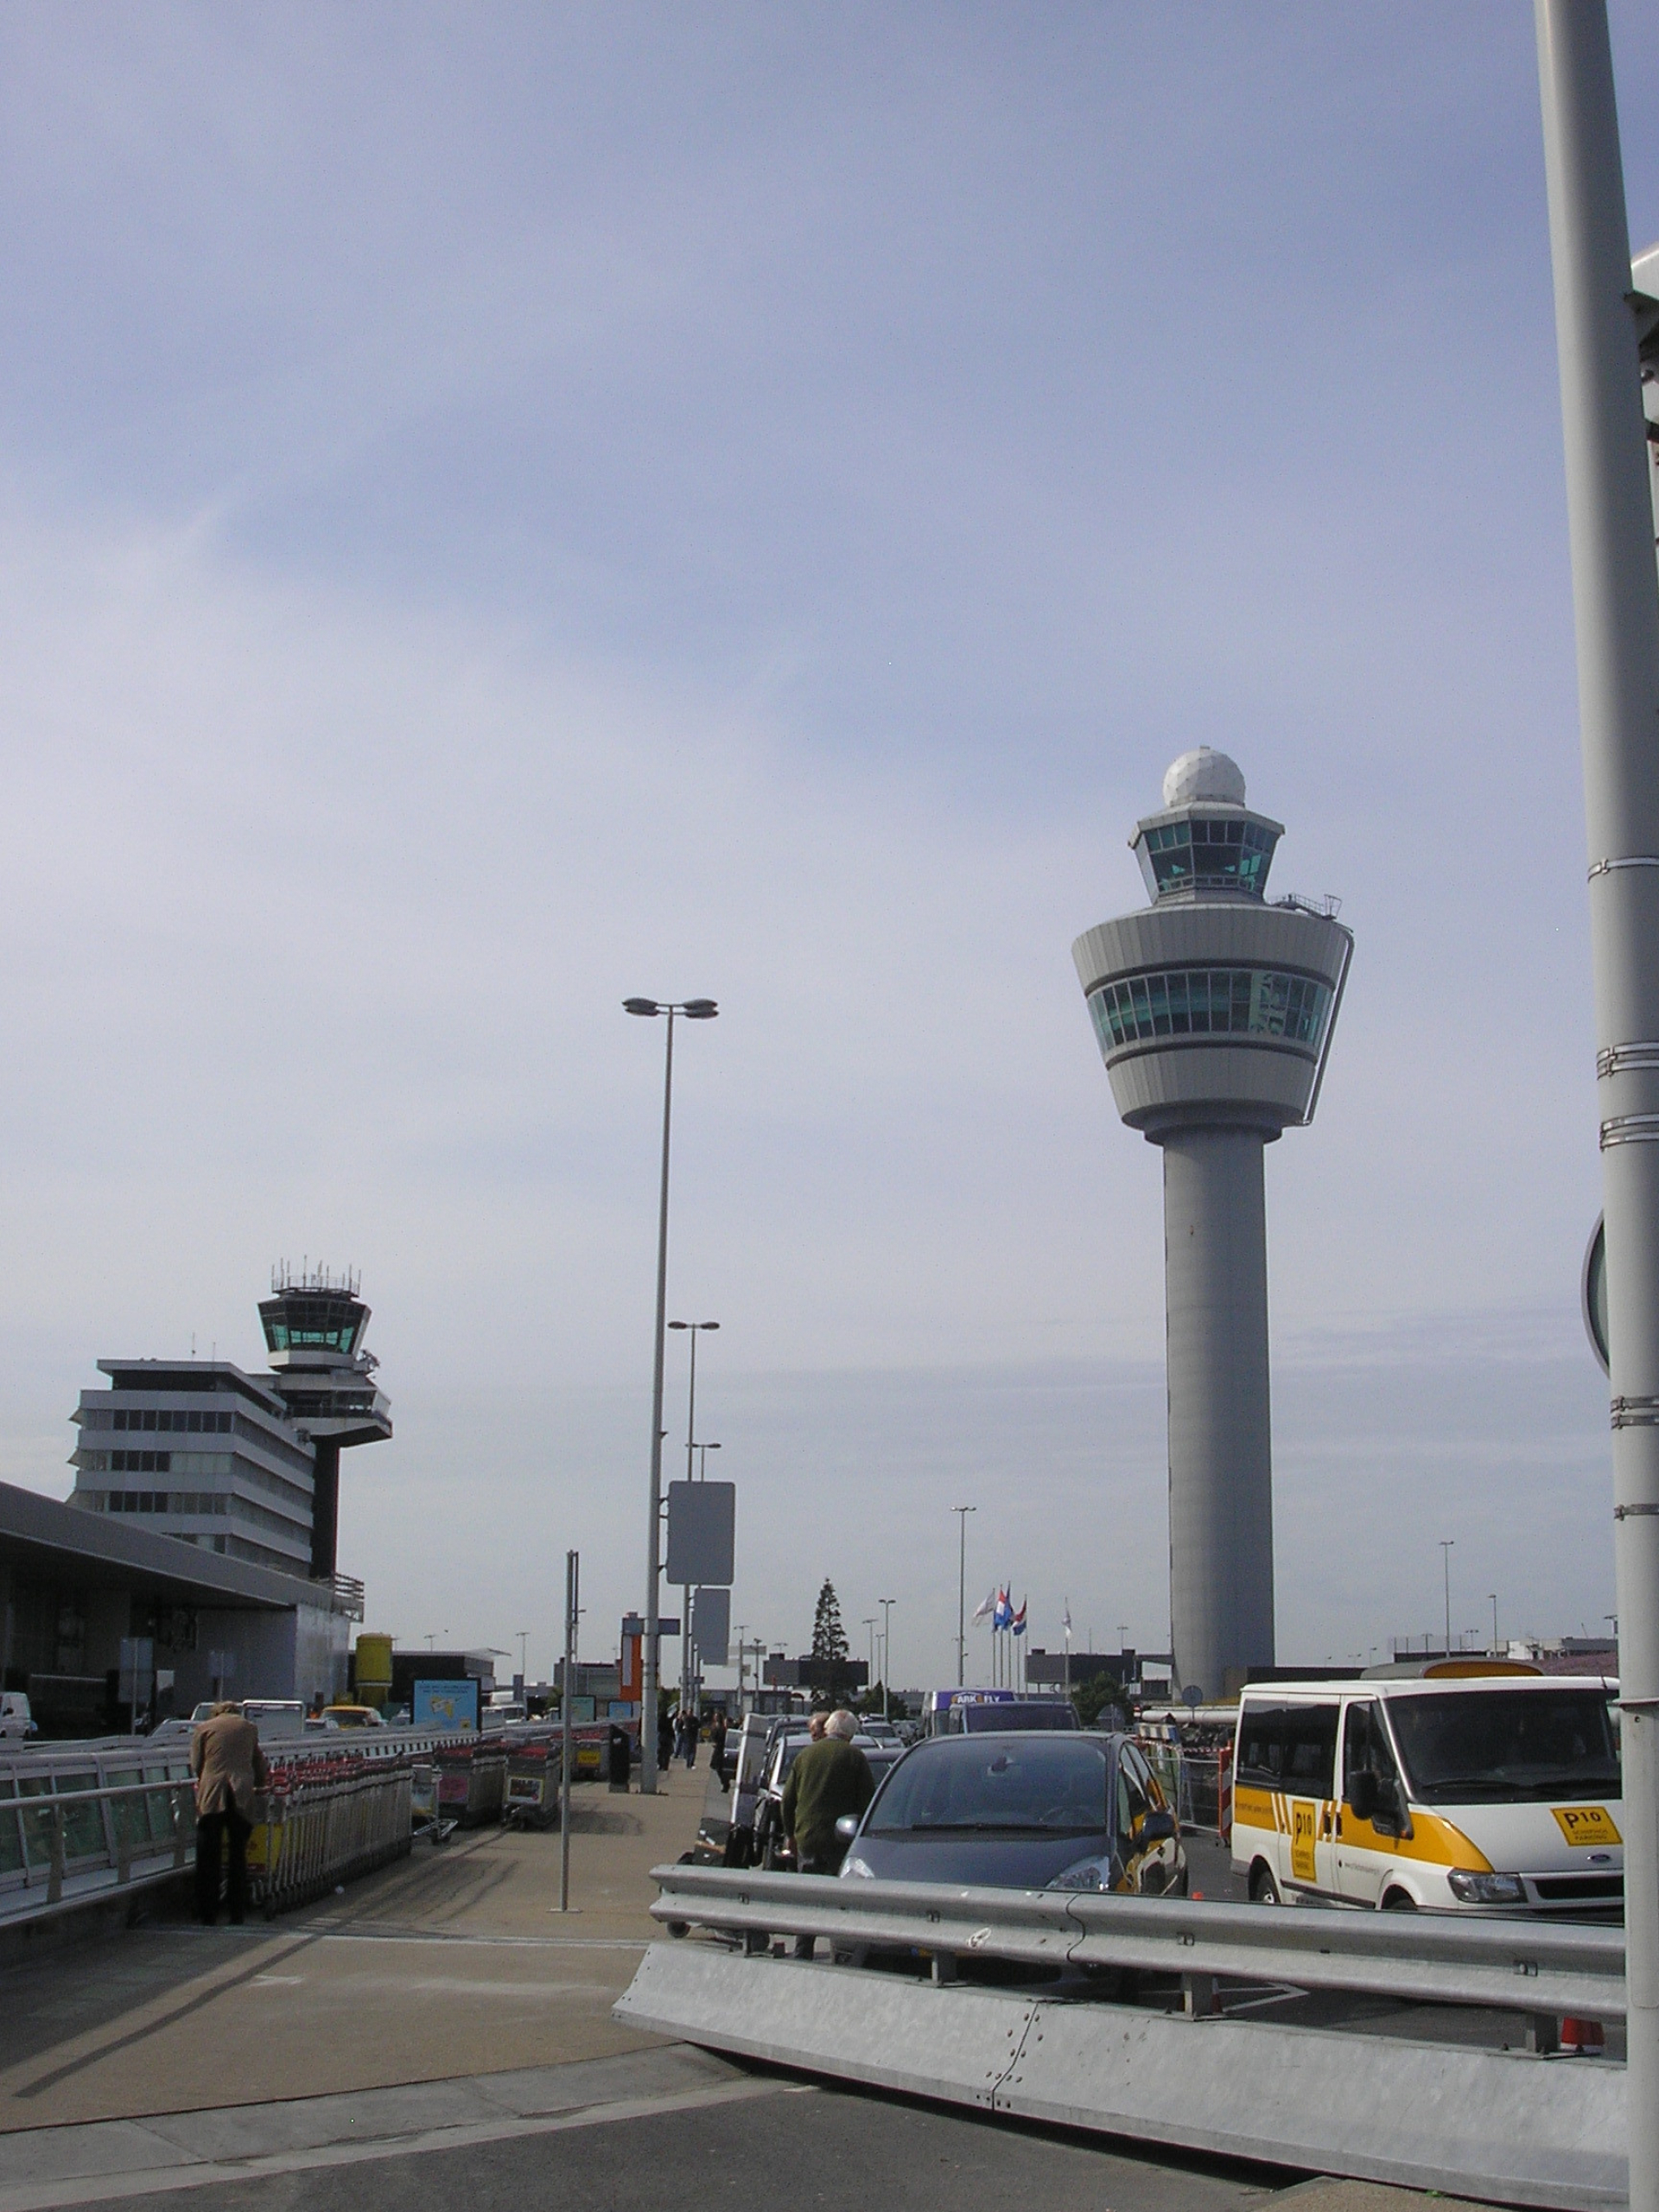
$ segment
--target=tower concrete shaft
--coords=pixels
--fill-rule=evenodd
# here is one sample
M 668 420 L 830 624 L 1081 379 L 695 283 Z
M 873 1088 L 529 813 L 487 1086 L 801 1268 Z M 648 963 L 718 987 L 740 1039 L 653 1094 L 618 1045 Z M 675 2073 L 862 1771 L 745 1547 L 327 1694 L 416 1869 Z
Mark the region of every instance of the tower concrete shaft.
M 1228 757 L 1202 747 L 1175 762 L 1165 779 L 1163 811 L 1140 823 L 1133 841 L 1153 905 L 1086 932 L 1072 948 L 1121 1117 L 1165 1153 L 1171 1643 L 1177 1686 L 1208 1697 L 1226 1696 L 1275 1659 L 1269 1376 L 1263 1147 L 1313 1116 L 1353 945 L 1331 901 L 1265 900 L 1266 880 L 1282 826 L 1246 808 L 1243 777 Z
M 1165 1195 L 1172 1652 L 1178 1680 L 1218 1694 L 1240 1671 L 1274 1662 L 1274 1638 L 1270 1414 L 1263 1133 L 1255 1129 L 1206 1128 L 1169 1132 L 1162 1140 Z

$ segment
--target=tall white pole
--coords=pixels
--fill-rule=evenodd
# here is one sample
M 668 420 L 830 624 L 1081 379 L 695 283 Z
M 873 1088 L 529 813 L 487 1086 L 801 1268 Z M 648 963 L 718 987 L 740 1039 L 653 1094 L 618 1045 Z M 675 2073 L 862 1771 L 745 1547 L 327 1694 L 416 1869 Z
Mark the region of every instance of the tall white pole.
M 1605 0 L 1535 0 L 1563 416 L 1587 833 L 1610 1340 L 1613 1478 L 1613 1545 L 1619 1632 L 1628 2000 L 1626 2088 L 1631 2212 L 1659 2212 L 1659 608 L 1629 242 Z
M 670 1005 L 667 1014 L 661 1169 L 651 1453 L 647 1582 L 642 1660 L 640 1738 L 642 1794 L 657 1794 L 658 1698 L 659 1671 L 659 1582 L 661 1565 L 662 1455 L 666 1306 L 666 1279 L 672 1058 L 675 1009 Z
M 567 1551 L 564 1655 L 562 1684 L 562 1751 L 560 1787 L 561 1832 L 560 1911 L 569 1910 L 570 1830 L 570 1797 L 573 1746 L 572 1703 L 575 1681 L 575 1661 L 579 1600 L 579 1554 L 574 1549 Z

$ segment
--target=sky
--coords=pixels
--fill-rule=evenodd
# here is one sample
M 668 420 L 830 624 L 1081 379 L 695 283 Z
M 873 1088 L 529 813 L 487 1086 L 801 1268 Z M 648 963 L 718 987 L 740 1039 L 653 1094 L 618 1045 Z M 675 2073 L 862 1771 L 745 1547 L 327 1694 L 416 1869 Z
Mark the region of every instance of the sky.
M 1116 1120 L 1069 952 L 1079 931 L 1144 899 L 1128 840 L 1178 752 L 1221 746 L 1286 830 L 1274 887 L 1340 895 L 1357 950 L 1316 1122 L 1268 1153 L 1280 1658 L 1342 1662 L 1442 1625 L 1442 1540 L 1452 1542 L 1452 1631 L 1592 1633 L 1612 1608 L 1605 1392 L 1578 1319 L 1578 1269 L 1599 1202 L 1583 831 L 1559 410 L 1531 9 L 1407 4 L 760 6 L 65 5 L 0 16 L 0 1478 L 66 1496 L 72 1409 L 102 1357 L 207 1355 L 263 1364 L 255 1309 L 276 1261 L 359 1268 L 397 1435 L 344 1461 L 340 1565 L 368 1585 L 370 1628 L 554 1659 L 567 1547 L 582 1553 L 585 1656 L 607 1656 L 643 1588 L 663 1030 L 623 1014 L 625 995 L 716 997 L 721 1017 L 677 1035 L 670 1313 L 721 1322 L 699 1357 L 699 1430 L 739 1493 L 734 1621 L 799 1650 L 828 1575 L 859 1654 L 885 1595 L 899 1682 L 954 1679 L 959 1504 L 968 1504 L 968 1610 L 1000 1580 L 1029 1599 L 1033 1642 L 1166 1648 L 1167 1596 L 1160 1161 Z M 1611 9 L 1633 245 L 1659 238 L 1659 31 L 1649 10 Z M 669 1351 L 670 1465 L 685 1441 L 683 1337 Z

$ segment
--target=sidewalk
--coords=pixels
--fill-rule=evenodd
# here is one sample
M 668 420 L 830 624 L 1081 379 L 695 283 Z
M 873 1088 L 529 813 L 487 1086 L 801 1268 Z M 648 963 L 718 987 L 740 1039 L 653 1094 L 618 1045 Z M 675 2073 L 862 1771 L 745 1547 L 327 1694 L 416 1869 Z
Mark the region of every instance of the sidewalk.
M 708 1777 L 677 1766 L 655 1799 L 584 1785 L 573 1798 L 571 1914 L 558 1914 L 559 1834 L 490 1829 L 462 1833 L 306 1910 L 272 1922 L 207 1930 L 181 1917 L 86 1939 L 0 1973 L 0 2133 L 245 2105 L 596 2059 L 647 2048 L 658 2041 L 614 2024 L 609 2014 L 652 1935 L 650 1868 L 690 1848 Z

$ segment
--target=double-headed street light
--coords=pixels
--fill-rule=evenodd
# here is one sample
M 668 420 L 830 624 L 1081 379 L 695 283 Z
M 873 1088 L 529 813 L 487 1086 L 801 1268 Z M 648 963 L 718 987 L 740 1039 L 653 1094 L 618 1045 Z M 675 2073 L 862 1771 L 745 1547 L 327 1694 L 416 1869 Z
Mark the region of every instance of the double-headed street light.
M 890 1719 L 891 1657 L 890 1651 L 890 1611 L 897 1599 L 884 1596 L 877 1600 L 882 1609 L 882 1652 L 883 1719 Z
M 681 1002 L 664 1002 L 634 996 L 623 1001 L 625 1011 L 640 1017 L 666 1016 L 666 1031 L 649 1497 L 647 1580 L 643 1640 L 640 1727 L 642 1794 L 657 1794 L 659 1588 L 661 1568 L 661 1451 L 666 1312 L 665 1304 L 673 1033 L 676 1015 L 699 1020 L 715 1018 L 718 1011 L 715 1001 L 700 998 Z

